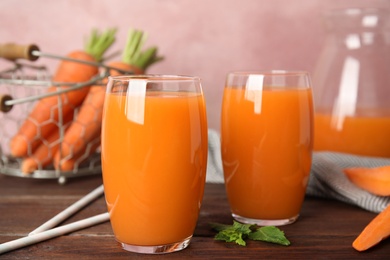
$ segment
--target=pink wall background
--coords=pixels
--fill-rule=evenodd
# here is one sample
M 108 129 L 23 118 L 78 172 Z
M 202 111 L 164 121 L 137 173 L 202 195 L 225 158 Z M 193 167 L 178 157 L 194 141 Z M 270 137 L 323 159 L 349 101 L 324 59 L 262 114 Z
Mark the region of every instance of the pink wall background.
M 385 0 L 228 0 L 70 0 L 0 0 L 0 43 L 12 42 L 23 44 L 36 43 L 43 52 L 61 55 L 82 47 L 84 37 L 93 28 L 105 29 L 111 27 L 119 28 L 117 40 L 111 51 L 122 50 L 128 28 L 137 28 L 146 31 L 149 37 L 146 45 L 157 45 L 165 60 L 151 67 L 148 73 L 158 73 L 196 75 L 201 77 L 207 104 L 209 127 L 219 131 L 221 102 L 226 72 L 237 70 L 293 69 L 313 72 L 324 38 L 321 16 L 321 12 L 326 9 L 346 7 L 390 7 L 390 1 Z M 47 65 L 52 71 L 58 61 L 42 58 L 36 62 Z M 8 68 L 10 64 L 0 59 L 0 69 Z

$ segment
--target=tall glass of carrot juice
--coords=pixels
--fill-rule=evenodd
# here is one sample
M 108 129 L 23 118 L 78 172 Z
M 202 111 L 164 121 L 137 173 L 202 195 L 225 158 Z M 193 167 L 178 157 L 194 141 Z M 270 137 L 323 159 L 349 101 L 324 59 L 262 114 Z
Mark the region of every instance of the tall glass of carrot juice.
M 310 172 L 311 164 L 313 140 L 313 106 L 310 76 L 306 72 L 294 71 L 271 71 L 267 72 L 235 72 L 228 74 L 224 91 L 222 107 L 221 134 L 221 149 L 226 190 L 233 218 L 240 222 L 261 225 L 283 225 L 292 223 L 298 218 L 304 198 Z
M 151 75 L 109 77 L 104 106 L 102 129 L 102 166 L 105 197 L 112 227 L 115 237 L 125 250 L 141 253 L 164 253 L 182 250 L 188 246 L 196 225 L 201 205 L 204 190 L 207 162 L 207 124 L 205 103 L 199 78 L 187 76 Z

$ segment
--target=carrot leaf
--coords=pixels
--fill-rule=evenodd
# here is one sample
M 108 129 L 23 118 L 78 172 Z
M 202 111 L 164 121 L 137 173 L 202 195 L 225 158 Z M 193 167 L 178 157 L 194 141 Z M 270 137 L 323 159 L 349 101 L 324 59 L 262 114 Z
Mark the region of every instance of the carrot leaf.
M 117 29 L 115 28 L 111 28 L 101 33 L 97 29 L 93 29 L 90 36 L 86 39 L 84 50 L 89 54 L 94 57 L 96 61 L 101 61 L 105 52 L 115 41 L 115 36 Z
M 137 67 L 145 71 L 149 66 L 159 61 L 163 60 L 163 57 L 157 55 L 158 50 L 157 47 L 151 47 L 145 50 L 143 50 L 144 45 L 147 39 L 147 35 L 142 31 L 133 29 L 129 29 L 127 40 L 122 56 L 122 61 L 126 63 Z

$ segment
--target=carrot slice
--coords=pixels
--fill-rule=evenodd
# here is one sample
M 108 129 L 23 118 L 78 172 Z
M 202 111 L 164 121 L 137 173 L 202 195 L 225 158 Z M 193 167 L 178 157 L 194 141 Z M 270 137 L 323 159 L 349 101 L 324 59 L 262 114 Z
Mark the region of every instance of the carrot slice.
M 354 241 L 352 245 L 357 251 L 364 251 L 372 247 L 377 244 L 381 241 L 390 236 L 390 204 L 385 209 L 374 218 L 364 229 Z
M 349 180 L 357 186 L 373 194 L 380 196 L 390 196 L 390 166 L 381 166 L 383 167 L 369 168 L 360 167 L 352 168 L 347 168 L 343 170 L 344 174 L 348 177 Z

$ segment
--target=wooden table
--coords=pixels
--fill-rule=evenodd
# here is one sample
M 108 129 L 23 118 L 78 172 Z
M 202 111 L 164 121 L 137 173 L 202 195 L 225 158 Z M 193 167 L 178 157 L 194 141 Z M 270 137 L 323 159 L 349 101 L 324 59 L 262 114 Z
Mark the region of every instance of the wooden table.
M 301 216 L 296 223 L 281 227 L 292 244 L 288 247 L 257 241 L 249 241 L 246 247 L 242 247 L 235 244 L 216 241 L 212 237 L 216 234 L 209 226 L 209 222 L 232 223 L 223 184 L 207 184 L 202 207 L 197 227 L 193 238 L 189 247 L 182 251 L 170 254 L 160 255 L 145 255 L 128 252 L 121 249 L 115 240 L 109 222 L 98 225 L 0 255 L 0 259 L 127 259 L 147 258 L 186 259 L 234 258 L 241 259 L 249 258 L 259 259 L 389 259 L 390 253 L 390 239 L 363 253 L 359 253 L 352 248 L 351 243 L 362 229 L 375 215 L 359 208 L 336 201 L 313 198 L 306 198 L 303 207 Z M 100 176 L 86 177 L 71 179 L 64 185 L 59 185 L 56 180 L 48 180 L 30 179 L 0 175 L 0 244 L 5 242 L 25 236 L 31 231 L 100 185 L 102 181 Z M 98 214 L 106 211 L 105 198 L 101 197 L 64 223 L 68 223 Z

